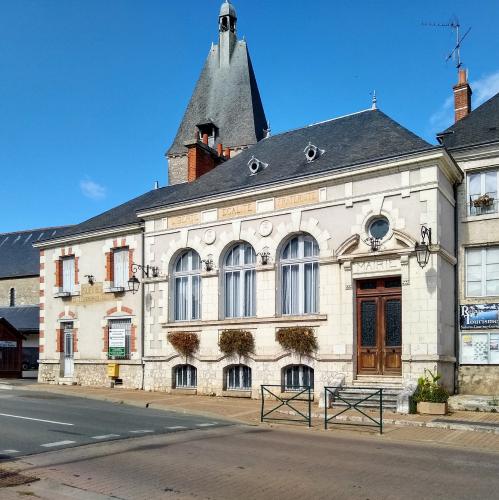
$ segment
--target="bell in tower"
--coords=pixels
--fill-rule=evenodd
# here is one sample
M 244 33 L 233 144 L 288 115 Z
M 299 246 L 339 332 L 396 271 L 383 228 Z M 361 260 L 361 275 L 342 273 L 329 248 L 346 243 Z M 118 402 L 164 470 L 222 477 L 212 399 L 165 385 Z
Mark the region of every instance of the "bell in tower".
M 236 30 L 237 15 L 234 7 L 229 1 L 225 1 L 222 5 L 220 10 L 219 21 L 219 31 L 220 33 L 229 31 L 235 34 Z
M 230 60 L 235 46 L 237 42 L 236 30 L 237 16 L 235 8 L 229 1 L 225 1 L 220 8 L 219 21 L 219 36 L 220 58 L 220 67 L 230 67 Z

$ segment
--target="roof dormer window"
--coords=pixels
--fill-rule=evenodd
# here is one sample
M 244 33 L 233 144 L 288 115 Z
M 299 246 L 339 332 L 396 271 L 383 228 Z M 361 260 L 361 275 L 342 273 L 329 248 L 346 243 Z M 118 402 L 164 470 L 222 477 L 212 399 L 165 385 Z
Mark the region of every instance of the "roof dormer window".
M 197 125 L 198 133 L 199 140 L 207 145 L 212 148 L 215 146 L 215 142 L 217 135 L 217 127 L 211 122 L 206 123 Z

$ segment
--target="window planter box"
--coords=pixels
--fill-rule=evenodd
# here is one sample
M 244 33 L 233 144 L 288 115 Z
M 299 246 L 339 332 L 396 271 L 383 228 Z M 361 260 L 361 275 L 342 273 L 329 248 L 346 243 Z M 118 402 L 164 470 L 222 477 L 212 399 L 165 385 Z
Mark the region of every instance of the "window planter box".
M 421 414 L 436 415 L 446 415 L 448 410 L 447 403 L 420 402 L 417 402 L 417 412 Z

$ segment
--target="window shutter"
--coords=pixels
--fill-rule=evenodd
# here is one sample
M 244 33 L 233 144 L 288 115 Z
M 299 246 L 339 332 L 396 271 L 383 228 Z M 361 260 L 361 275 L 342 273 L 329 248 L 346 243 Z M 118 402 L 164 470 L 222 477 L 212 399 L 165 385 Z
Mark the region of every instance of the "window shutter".
M 67 258 L 63 259 L 62 263 L 63 279 L 63 291 L 66 292 L 72 293 L 74 290 L 75 265 L 74 257 L 70 257 L 72 258 Z

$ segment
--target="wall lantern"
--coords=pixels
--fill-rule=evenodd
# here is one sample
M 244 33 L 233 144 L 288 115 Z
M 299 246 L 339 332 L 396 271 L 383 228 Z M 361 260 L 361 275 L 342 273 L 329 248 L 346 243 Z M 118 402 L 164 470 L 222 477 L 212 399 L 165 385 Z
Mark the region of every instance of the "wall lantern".
M 211 272 L 213 269 L 214 271 L 214 262 L 210 255 L 208 258 L 201 261 L 204 264 L 206 273 L 207 272 Z
M 417 261 L 420 267 L 423 268 L 426 266 L 429 260 L 430 252 L 430 246 L 432 245 L 431 236 L 431 229 L 425 226 L 421 226 L 421 242 L 415 245 L 415 249 Z
M 266 250 L 262 250 L 264 251 L 258 253 L 257 256 L 259 256 L 262 265 L 266 265 L 269 264 L 270 258 L 270 251 Z
M 370 237 L 365 240 L 364 240 L 366 244 L 370 246 L 372 252 L 376 252 L 379 251 L 381 244 L 381 240 L 377 238 L 371 237 Z
M 93 285 L 95 280 L 94 276 L 92 275 L 85 275 L 85 276 L 87 279 L 88 280 L 88 284 Z
M 132 275 L 128 281 L 128 289 L 134 294 L 137 292 L 140 286 L 140 281 L 135 274 L 140 270 L 142 270 L 142 276 L 149 278 L 151 277 L 156 279 L 159 275 L 159 268 L 155 266 L 144 266 L 137 264 L 133 263 L 131 267 L 132 271 Z

